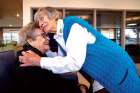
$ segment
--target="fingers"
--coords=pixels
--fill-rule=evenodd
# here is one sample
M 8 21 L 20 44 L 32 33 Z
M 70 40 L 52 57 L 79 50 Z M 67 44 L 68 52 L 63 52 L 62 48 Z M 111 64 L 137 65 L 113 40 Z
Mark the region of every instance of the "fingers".
M 41 57 L 35 53 L 31 51 L 28 51 L 24 52 L 23 50 L 22 55 L 23 56 L 19 56 L 19 61 L 24 64 L 21 64 L 21 66 L 40 66 L 40 63 Z
M 23 56 L 28 57 L 29 57 L 31 53 L 30 54 L 30 50 L 29 52 L 25 51 L 27 52 L 23 51 L 22 54 Z
M 22 55 L 26 57 L 36 56 L 38 55 L 34 52 L 30 50 L 25 52 L 24 50 L 22 53 Z
M 35 54 L 33 51 L 29 50 L 27 51 L 26 52 L 26 53 Z
M 33 55 L 38 55 L 36 53 L 30 50 L 28 51 L 27 52 Z
M 19 56 L 19 61 L 22 63 L 26 63 L 26 60 L 24 56 Z
M 22 67 L 32 66 L 32 63 L 27 59 L 25 59 L 27 58 L 23 56 L 19 56 L 19 59 L 20 63 L 23 63 L 19 65 Z
M 31 63 L 29 60 L 30 58 L 29 53 L 23 52 L 22 53 L 23 56 L 19 56 L 19 62 L 24 64 L 28 64 L 28 66 L 30 62 Z
M 26 63 L 27 64 L 22 64 L 19 66 L 24 67 L 31 66 L 33 65 Z

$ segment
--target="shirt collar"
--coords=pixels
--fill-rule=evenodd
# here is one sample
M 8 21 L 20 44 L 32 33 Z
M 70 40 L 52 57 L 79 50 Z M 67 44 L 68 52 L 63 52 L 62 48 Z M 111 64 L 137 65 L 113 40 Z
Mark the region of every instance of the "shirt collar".
M 63 20 L 62 19 L 58 19 L 57 24 L 57 30 L 56 35 L 61 35 L 62 37 L 63 33 L 63 29 L 64 27 Z
M 54 38 L 61 47 L 65 50 L 65 43 L 63 37 L 63 32 L 64 24 L 62 19 L 58 19 L 57 24 L 57 31 L 55 35 L 54 34 Z

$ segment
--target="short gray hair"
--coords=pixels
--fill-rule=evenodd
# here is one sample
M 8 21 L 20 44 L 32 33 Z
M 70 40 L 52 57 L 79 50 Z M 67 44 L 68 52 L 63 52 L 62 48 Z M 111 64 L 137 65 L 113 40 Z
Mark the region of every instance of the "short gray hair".
M 40 16 L 41 13 L 45 13 L 48 17 L 50 19 L 56 19 L 56 20 L 60 18 L 62 18 L 62 13 L 55 8 L 51 7 L 41 7 L 43 8 L 39 8 L 37 12 L 36 12 L 34 16 L 34 20 L 37 24 L 38 23 Z
M 28 41 L 26 40 L 30 38 L 34 40 L 35 38 L 35 29 L 37 28 L 35 22 L 31 22 L 22 28 L 21 29 L 19 33 L 19 44 L 17 45 L 22 46 L 27 42 Z

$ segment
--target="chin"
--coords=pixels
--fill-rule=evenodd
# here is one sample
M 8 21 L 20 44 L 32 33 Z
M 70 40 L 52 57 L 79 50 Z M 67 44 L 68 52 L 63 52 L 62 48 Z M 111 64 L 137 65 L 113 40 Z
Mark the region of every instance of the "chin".
M 47 50 L 45 49 L 43 49 L 42 51 L 43 55 Z

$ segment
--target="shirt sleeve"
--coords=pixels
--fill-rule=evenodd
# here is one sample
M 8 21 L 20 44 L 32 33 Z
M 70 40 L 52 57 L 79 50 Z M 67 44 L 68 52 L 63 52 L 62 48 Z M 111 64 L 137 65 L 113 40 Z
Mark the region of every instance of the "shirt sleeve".
M 84 62 L 86 55 L 86 51 L 87 43 L 89 42 L 89 36 L 91 37 L 88 32 L 87 29 L 84 28 L 80 25 L 76 23 L 74 24 L 73 24 L 70 31 L 69 36 L 66 43 L 66 48 L 67 56 L 63 57 L 61 56 L 57 56 L 53 58 L 47 57 L 42 57 L 41 60 L 40 64 L 42 68 L 44 68 L 50 70 L 55 73 L 65 73 L 69 72 L 78 71 L 82 66 Z M 90 38 L 93 42 L 92 43 L 96 42 L 95 41 L 95 37 L 93 35 L 93 38 Z
M 52 58 L 58 55 L 58 53 L 57 52 L 53 52 L 50 50 L 49 49 L 46 53 L 46 54 L 48 57 L 52 57 Z

